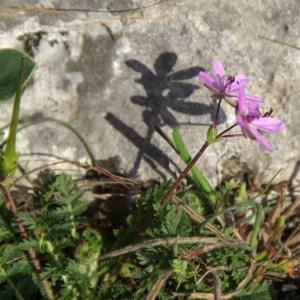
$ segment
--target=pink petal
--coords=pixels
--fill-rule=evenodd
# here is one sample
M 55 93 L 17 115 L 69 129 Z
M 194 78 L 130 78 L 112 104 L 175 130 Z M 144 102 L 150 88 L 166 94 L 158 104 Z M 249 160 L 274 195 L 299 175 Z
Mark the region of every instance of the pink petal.
M 273 150 L 271 146 L 265 138 L 259 133 L 254 129 L 250 128 L 249 129 L 255 139 L 265 147 L 268 151 L 273 152 Z
M 246 106 L 245 92 L 243 88 L 239 89 L 238 96 L 238 102 L 237 107 L 238 105 L 238 111 L 243 115 L 245 114 Z
M 213 70 L 214 76 L 216 80 L 216 81 L 219 85 L 219 89 L 222 90 L 224 89 L 225 81 L 225 72 L 222 64 L 219 60 L 215 60 L 213 66 Z
M 253 120 L 250 124 L 261 130 L 272 133 L 277 132 L 283 131 L 285 128 L 285 123 L 275 118 L 269 117 L 261 117 L 263 118 Z
M 250 102 L 252 101 L 248 102 L 248 114 L 254 117 L 258 117 L 260 116 L 259 105 L 257 102 Z
M 230 91 L 233 92 L 237 91 L 241 88 L 245 88 L 248 85 L 249 81 L 247 77 L 243 74 L 237 74 L 239 75 L 235 76 L 235 80 L 230 86 Z
M 206 85 L 210 86 L 216 89 L 218 89 L 218 86 L 214 79 L 204 72 L 200 72 L 199 75 L 200 77 Z
M 263 102 L 265 101 L 261 98 L 253 95 L 249 95 L 247 94 L 246 96 L 246 100 L 250 101 L 259 102 Z
M 242 117 L 240 116 L 236 116 L 236 121 L 239 126 L 243 129 L 248 130 L 249 128 L 249 126 L 245 123 L 244 122 Z
M 242 117 L 237 115 L 236 117 L 236 121 L 238 125 L 242 127 L 244 124 Z

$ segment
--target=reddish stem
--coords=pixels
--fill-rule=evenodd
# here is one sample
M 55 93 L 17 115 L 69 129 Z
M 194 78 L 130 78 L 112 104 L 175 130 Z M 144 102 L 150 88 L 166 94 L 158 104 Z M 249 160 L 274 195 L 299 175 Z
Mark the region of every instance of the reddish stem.
M 44 279 L 42 277 L 42 269 L 39 260 L 37 259 L 35 251 L 31 248 L 29 248 L 28 251 L 30 257 L 35 268 L 36 269 L 41 281 L 44 288 L 49 299 L 54 299 L 53 293 L 49 287 L 48 282 Z M 14 215 L 16 221 L 20 231 L 24 239 L 28 239 L 28 235 L 25 228 L 21 222 L 17 215 L 17 208 L 11 194 L 10 187 L 8 186 L 3 186 L 4 191 L 7 199 L 10 205 Z
M 170 189 L 161 201 L 159 205 L 164 205 L 169 199 L 193 166 L 201 156 L 209 145 L 210 144 L 206 141 L 203 145 L 199 151 L 192 160 L 187 166 L 174 183 Z M 129 252 L 121 258 L 116 267 L 113 274 L 110 276 L 106 283 L 109 287 L 111 285 L 114 279 L 121 269 L 123 265 L 127 260 L 129 256 Z M 155 213 L 152 213 L 144 227 L 139 231 L 137 238 L 139 239 L 143 237 L 146 231 L 152 223 L 155 217 Z M 224 134 L 236 126 L 238 124 L 235 124 L 222 132 L 222 133 L 217 136 L 216 139 L 221 138 L 222 138 Z M 221 100 L 220 100 L 218 104 L 217 111 L 215 119 L 215 125 L 217 123 L 220 106 Z
M 221 136 L 222 140 L 224 138 L 239 137 L 243 137 L 245 135 L 241 134 L 233 134 L 231 135 L 225 135 Z
M 216 125 L 218 121 L 219 112 L 220 110 L 220 106 L 222 99 L 220 99 L 218 103 L 217 110 L 216 112 L 214 124 Z
M 237 126 L 237 123 L 233 125 L 228 128 L 222 132 L 218 135 L 217 135 L 216 139 L 221 138 L 223 138 L 224 134 L 232 129 L 236 126 Z
M 192 167 L 197 161 L 204 152 L 209 145 L 209 144 L 210 143 L 206 142 L 204 144 L 196 155 L 192 160 L 187 166 L 174 183 L 170 189 L 161 201 L 159 205 L 164 205 L 169 199 L 173 193 L 191 169 Z M 153 221 L 156 213 L 152 213 L 152 214 L 145 225 L 140 232 L 139 231 L 138 238 L 142 238 L 146 231 Z

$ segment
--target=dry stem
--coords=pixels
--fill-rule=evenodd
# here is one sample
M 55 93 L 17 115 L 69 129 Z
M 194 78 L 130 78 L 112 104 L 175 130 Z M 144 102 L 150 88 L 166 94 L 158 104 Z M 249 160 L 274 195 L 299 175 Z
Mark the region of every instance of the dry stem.
M 31 248 L 29 248 L 28 251 L 29 255 L 36 270 L 43 286 L 47 295 L 50 300 L 54 299 L 54 297 L 51 288 L 50 290 L 50 286 L 46 280 L 42 278 L 42 269 L 39 260 L 37 259 L 35 251 Z M 17 215 L 17 208 L 15 204 L 11 194 L 10 187 L 8 186 L 3 186 L 4 192 L 13 212 L 14 216 L 19 228 L 20 232 L 24 239 L 28 240 L 28 235 L 25 228 L 21 222 Z

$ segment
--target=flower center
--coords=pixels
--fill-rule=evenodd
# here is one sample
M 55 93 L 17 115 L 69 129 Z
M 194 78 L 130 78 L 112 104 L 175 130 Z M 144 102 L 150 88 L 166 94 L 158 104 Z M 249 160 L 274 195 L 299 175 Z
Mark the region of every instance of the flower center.
M 231 76 L 228 76 L 227 79 L 227 81 L 224 87 L 224 90 L 226 90 L 230 91 L 231 87 L 231 86 L 235 81 L 235 77 Z M 236 83 L 239 84 L 239 82 Z

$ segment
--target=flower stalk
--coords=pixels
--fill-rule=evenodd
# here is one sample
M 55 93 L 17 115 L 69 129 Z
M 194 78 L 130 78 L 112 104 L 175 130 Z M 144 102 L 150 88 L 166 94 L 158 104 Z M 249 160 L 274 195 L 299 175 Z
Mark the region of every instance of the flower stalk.
M 207 134 L 207 140 L 195 156 L 190 162 L 174 183 L 170 189 L 160 202 L 160 205 L 164 205 L 170 198 L 185 177 L 205 151 L 209 145 L 224 138 L 241 136 L 240 134 L 224 135 L 238 124 L 241 128 L 244 136 L 249 137 L 258 141 L 268 150 L 272 152 L 272 148 L 267 141 L 256 129 L 268 132 L 278 132 L 285 129 L 285 124 L 281 121 L 271 117 L 272 110 L 261 117 L 259 110 L 259 103 L 265 101 L 261 98 L 256 96 L 245 94 L 245 89 L 249 82 L 248 78 L 243 74 L 239 74 L 235 77 L 229 76 L 226 80 L 225 72 L 222 63 L 216 59 L 213 67 L 214 79 L 204 72 L 199 73 L 200 78 L 203 80 L 204 84 L 209 90 L 213 91 L 211 98 L 219 101 L 215 118 L 215 122 L 210 127 Z M 232 106 L 236 108 L 236 119 L 237 123 L 228 128 L 218 135 L 216 127 L 221 101 L 223 99 Z M 146 224 L 138 234 L 139 238 L 143 236 L 155 218 L 155 214 L 153 213 Z M 251 247 L 254 247 L 258 231 L 259 224 L 256 224 L 253 233 L 250 244 Z M 258 218 L 261 213 L 257 206 L 257 210 Z M 191 160 L 187 156 L 186 159 Z
M 1 153 L 0 164 L 0 169 L 1 185 L 6 186 L 10 184 L 11 180 L 14 175 L 18 165 L 18 155 L 16 151 L 16 139 L 20 107 L 22 88 L 23 72 L 24 68 L 25 56 L 23 56 L 21 62 L 19 73 L 17 86 L 13 108 L 12 116 L 10 125 L 9 134 L 6 145 L 5 150 Z

